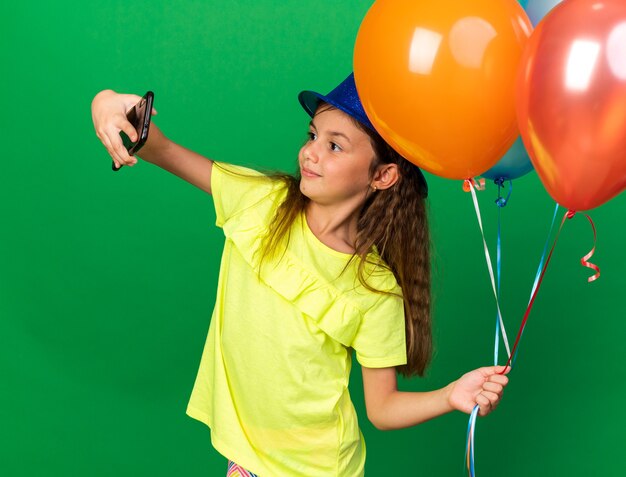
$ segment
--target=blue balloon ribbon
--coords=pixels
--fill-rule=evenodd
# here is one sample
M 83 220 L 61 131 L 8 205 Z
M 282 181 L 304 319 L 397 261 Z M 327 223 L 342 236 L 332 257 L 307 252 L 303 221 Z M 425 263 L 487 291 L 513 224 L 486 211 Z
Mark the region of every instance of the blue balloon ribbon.
M 508 193 L 506 198 L 502 197 L 502 189 L 504 186 L 505 178 L 502 177 L 494 180 L 494 182 L 498 187 L 498 197 L 495 202 L 498 207 L 497 234 L 496 272 L 496 286 L 498 299 L 500 299 L 501 269 L 502 254 L 501 251 L 501 209 L 506 206 L 512 193 L 512 181 L 508 179 L 509 187 Z M 496 326 L 495 333 L 494 356 L 494 365 L 498 365 L 499 347 L 499 338 L 501 333 L 500 320 L 498 313 L 496 313 Z
M 465 454 L 465 458 L 466 464 L 470 474 L 470 476 L 475 477 L 474 460 L 474 440 L 476 420 L 478 415 L 479 409 L 479 405 L 475 405 L 470 415 L 467 432 L 467 442 Z

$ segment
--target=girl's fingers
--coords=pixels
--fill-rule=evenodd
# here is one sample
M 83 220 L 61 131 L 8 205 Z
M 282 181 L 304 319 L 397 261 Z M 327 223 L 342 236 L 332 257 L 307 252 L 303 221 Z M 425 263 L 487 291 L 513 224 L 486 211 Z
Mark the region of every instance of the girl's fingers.
M 500 398 L 498 394 L 488 391 L 482 391 L 476 398 L 476 402 L 480 408 L 480 415 L 484 416 L 496 408 Z
M 491 406 L 493 406 L 499 402 L 500 398 L 500 396 L 496 393 L 489 391 L 483 390 L 480 394 L 479 396 L 481 396 L 488 400 Z
M 106 135 L 100 136 L 100 134 L 98 134 L 98 136 L 107 150 L 107 151 L 110 155 L 115 165 L 116 169 L 119 169 L 120 165 L 114 154 L 109 140 L 107 136 Z
M 109 136 L 105 133 L 98 133 L 98 136 L 112 158 L 115 160 L 113 149 L 111 142 L 108 137 Z
M 503 391 L 504 388 L 502 384 L 491 382 L 487 382 L 483 385 L 483 389 L 487 391 L 491 391 L 492 392 L 500 395 Z
M 504 386 L 509 383 L 509 378 L 506 376 L 498 374 L 494 374 L 488 378 L 487 382 L 491 382 L 500 384 Z
M 137 137 L 137 133 L 135 127 L 128 121 L 124 118 L 124 119 L 119 126 L 121 130 L 122 131 L 129 137 L 132 142 L 136 142 L 138 138 Z
M 128 153 L 125 146 L 123 144 L 121 139 L 118 134 L 119 141 L 116 141 L 113 147 L 114 152 L 117 159 L 122 165 L 131 165 L 134 161 L 132 157 Z
M 119 134 L 119 129 L 115 128 L 110 128 L 106 134 L 106 142 L 104 141 L 106 147 L 113 160 L 118 165 L 128 165 L 131 160 Z
M 124 165 L 131 166 L 135 165 L 137 163 L 137 159 L 133 156 L 129 155 L 118 132 L 115 140 L 116 146 L 116 150 L 118 158 L 124 161 Z M 122 132 L 124 132 L 132 142 L 137 142 L 138 138 L 138 134 L 134 126 L 124 117 L 118 125 Z
M 158 114 L 157 110 L 153 107 L 151 111 L 151 115 L 153 115 L 153 116 Z
M 490 400 L 485 396 L 481 393 L 476 398 L 476 402 L 479 406 L 480 410 L 479 411 L 479 413 L 482 417 L 492 411 L 492 404 Z

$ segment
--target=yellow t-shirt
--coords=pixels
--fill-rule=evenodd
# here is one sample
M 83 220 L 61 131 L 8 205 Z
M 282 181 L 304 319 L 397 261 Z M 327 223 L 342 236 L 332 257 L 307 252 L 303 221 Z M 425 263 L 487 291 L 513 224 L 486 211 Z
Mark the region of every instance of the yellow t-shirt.
M 365 447 L 348 390 L 352 347 L 361 365 L 368 367 L 390 367 L 406 363 L 404 315 L 401 297 L 370 292 L 360 284 L 356 274 L 357 260 L 350 261 L 351 255 L 336 251 L 321 243 L 310 230 L 303 215 L 292 226 L 286 250 L 263 264 L 259 273 L 257 250 L 277 207 L 285 197 L 285 186 L 250 169 L 220 164 L 213 167 L 212 186 L 218 226 L 222 227 L 226 238 L 220 271 L 216 302 L 199 370 L 187 410 L 188 415 L 205 423 L 211 428 L 212 443 L 221 454 L 262 477 L 328 476 L 353 477 L 364 475 Z M 369 283 L 379 289 L 401 293 L 393 274 L 382 267 L 370 267 Z

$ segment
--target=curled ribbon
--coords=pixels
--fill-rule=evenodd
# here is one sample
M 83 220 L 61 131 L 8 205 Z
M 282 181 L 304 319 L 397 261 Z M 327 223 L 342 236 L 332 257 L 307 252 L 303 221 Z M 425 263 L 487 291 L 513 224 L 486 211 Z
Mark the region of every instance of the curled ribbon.
M 594 275 L 587 278 L 588 283 L 592 282 L 600 277 L 600 268 L 596 265 L 588 261 L 594 254 L 595 252 L 597 237 L 596 229 L 594 224 L 590 216 L 586 214 L 582 214 L 588 219 L 592 228 L 593 234 L 593 242 L 594 244 L 591 250 L 584 256 L 580 260 L 582 265 L 595 271 L 596 272 Z M 572 212 L 572 217 L 576 213 Z

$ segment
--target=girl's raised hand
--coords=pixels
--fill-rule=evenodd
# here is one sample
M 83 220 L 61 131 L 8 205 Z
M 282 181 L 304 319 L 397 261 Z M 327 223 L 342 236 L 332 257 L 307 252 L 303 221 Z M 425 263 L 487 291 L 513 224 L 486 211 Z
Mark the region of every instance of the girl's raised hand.
M 137 158 L 129 155 L 120 136 L 120 131 L 124 131 L 133 142 L 137 141 L 137 133 L 134 127 L 126 118 L 127 112 L 137 103 L 141 100 L 141 96 L 130 94 L 119 94 L 111 90 L 105 90 L 98 93 L 94 98 L 91 105 L 92 117 L 96 134 L 106 148 L 117 168 L 124 165 L 131 166 L 137 163 Z M 151 114 L 157 114 L 154 109 Z
M 510 367 L 506 368 L 506 372 L 502 374 L 505 369 L 503 366 L 493 366 L 489 367 L 483 367 L 467 373 L 457 380 L 449 385 L 449 404 L 456 409 L 469 414 L 477 403 L 480 406 L 479 415 L 484 416 L 488 414 L 496 408 L 501 398 L 504 388 L 508 382 L 508 378 L 504 375 L 510 371 Z

